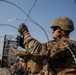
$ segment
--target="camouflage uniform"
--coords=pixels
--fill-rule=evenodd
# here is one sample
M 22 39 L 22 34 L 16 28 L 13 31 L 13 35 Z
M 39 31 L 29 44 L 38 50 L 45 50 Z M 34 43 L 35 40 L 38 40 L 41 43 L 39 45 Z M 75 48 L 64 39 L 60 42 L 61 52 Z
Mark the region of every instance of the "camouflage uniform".
M 25 28 L 19 27 L 21 28 L 19 31 L 24 37 L 24 41 L 26 51 L 27 49 L 27 53 L 25 52 L 24 56 L 25 54 L 25 58 L 28 52 L 30 55 L 31 56 L 27 55 L 30 57 L 31 57 L 32 60 L 39 65 L 43 66 L 42 67 L 39 72 L 36 72 L 36 75 L 76 75 L 76 65 L 74 60 L 72 56 L 73 56 L 70 51 L 71 50 L 74 54 L 76 57 L 76 41 L 74 41 L 68 38 L 68 37 L 62 40 L 61 39 L 57 39 L 50 41 L 46 43 L 41 43 L 32 37 L 29 33 L 29 32 L 24 29 Z M 51 27 L 56 26 L 54 25 L 60 26 L 58 25 L 62 25 L 64 26 L 65 30 L 69 29 L 69 31 L 73 31 L 74 29 L 72 25 L 71 27 L 68 25 L 67 27 L 69 28 L 65 28 L 66 27 L 62 24 L 65 24 L 66 25 L 65 21 L 67 21 L 68 24 L 70 24 L 70 21 L 65 19 L 67 18 L 65 17 L 61 18 L 58 18 L 55 22 L 54 20 L 55 24 L 54 22 Z M 17 50 L 15 50 L 15 54 L 20 55 L 21 53 Z M 22 29 L 24 30 L 22 32 L 20 31 Z M 32 74 L 34 75 L 35 73 L 33 72 Z M 63 23 L 61 24 L 61 20 Z M 31 70 L 32 72 L 32 68 L 30 68 Z
M 35 47 L 37 48 L 38 46 L 38 44 L 37 46 L 38 43 L 40 47 L 39 48 L 40 48 L 40 52 L 39 49 L 37 50 L 38 49 L 33 50 L 35 49 L 31 48 L 33 49 L 28 51 L 32 54 L 33 52 L 37 52 L 34 54 L 38 54 L 40 56 L 44 57 L 44 59 L 47 59 L 49 56 L 49 63 L 52 59 L 53 64 L 52 64 L 54 67 L 57 73 L 58 72 L 62 71 L 63 73 L 63 70 L 66 70 L 67 73 L 67 69 L 70 70 L 68 69 L 73 68 L 74 71 L 74 60 L 70 52 L 66 46 L 62 43 L 62 41 L 66 41 L 65 42 L 72 50 L 75 55 L 76 55 L 76 42 L 67 38 L 66 39 L 58 41 L 59 40 L 55 41 L 57 40 L 49 41 L 48 43 L 42 44 L 36 41 L 37 43 L 36 45 L 35 43 Z M 39 63 L 39 64 L 44 61 L 42 60 L 41 62 L 40 58 L 35 58 L 37 57 L 31 59 L 35 60 L 34 61 Z M 22 54 L 22 52 L 17 50 L 16 56 L 17 54 L 20 55 Z M 25 54 L 23 53 L 24 55 L 22 56 L 25 56 L 26 59 L 26 52 Z M 34 40 L 34 39 L 30 41 L 32 42 L 36 40 Z M 44 67 L 46 67 L 45 64 Z M 34 67 L 33 65 L 32 69 Z M 31 57 L 30 55 L 29 57 Z M 65 75 L 64 73 L 63 75 Z M 28 44 L 29 46 L 29 43 Z M 50 65 L 51 67 L 51 64 Z
M 20 66 L 19 59 L 20 58 L 17 58 L 11 69 L 11 73 L 12 75 L 16 75 L 16 73 Z

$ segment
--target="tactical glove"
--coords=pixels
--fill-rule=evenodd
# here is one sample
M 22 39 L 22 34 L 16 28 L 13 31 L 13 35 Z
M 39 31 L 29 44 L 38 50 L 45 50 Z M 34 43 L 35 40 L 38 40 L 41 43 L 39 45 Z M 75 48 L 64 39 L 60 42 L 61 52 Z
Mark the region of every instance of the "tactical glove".
M 28 32 L 28 30 L 27 26 L 23 23 L 19 26 L 18 31 L 20 34 L 23 34 L 24 30 L 26 32 Z

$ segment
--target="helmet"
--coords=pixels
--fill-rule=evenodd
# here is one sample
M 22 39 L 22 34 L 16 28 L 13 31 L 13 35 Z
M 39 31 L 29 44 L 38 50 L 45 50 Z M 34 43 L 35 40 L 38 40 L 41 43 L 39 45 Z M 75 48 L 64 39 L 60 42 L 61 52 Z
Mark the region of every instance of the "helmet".
M 64 30 L 73 31 L 74 30 L 74 26 L 72 20 L 70 18 L 62 16 L 63 17 L 60 17 L 54 20 L 54 21 L 51 27 L 52 28 L 56 26 L 60 27 L 63 31 Z

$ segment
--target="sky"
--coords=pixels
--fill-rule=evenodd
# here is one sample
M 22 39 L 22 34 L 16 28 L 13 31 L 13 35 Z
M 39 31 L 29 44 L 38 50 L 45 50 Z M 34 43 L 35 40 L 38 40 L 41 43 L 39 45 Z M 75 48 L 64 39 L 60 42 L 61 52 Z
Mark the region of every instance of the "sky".
M 19 35 L 18 30 L 18 28 L 21 23 L 25 23 L 28 28 L 30 33 L 32 36 L 33 37 L 39 41 L 43 43 L 48 42 L 48 38 L 50 40 L 52 40 L 52 36 L 51 29 L 50 27 L 55 19 L 61 16 L 66 16 L 72 19 L 72 20 L 74 24 L 74 29 L 75 29 L 72 33 L 71 31 L 70 37 L 71 39 L 76 40 L 76 2 L 75 4 L 74 0 L 8 0 L 2 1 L 0 0 L 0 55 L 2 54 L 3 42 L 4 35 L 12 35 L 13 37 L 17 37 L 15 36 Z M 43 32 L 45 31 L 47 34 L 47 35 Z M 29 14 L 29 17 L 26 16 Z M 11 26 L 8 26 L 9 25 Z M 15 27 L 17 28 L 14 28 Z

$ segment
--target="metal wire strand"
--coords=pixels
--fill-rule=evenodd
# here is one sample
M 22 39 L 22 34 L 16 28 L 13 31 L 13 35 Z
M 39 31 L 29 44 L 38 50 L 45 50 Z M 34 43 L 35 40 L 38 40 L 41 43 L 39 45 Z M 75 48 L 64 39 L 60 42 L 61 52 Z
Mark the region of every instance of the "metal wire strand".
M 74 0 L 74 1 L 76 5 L 76 0 Z
M 26 20 L 27 21 L 32 10 L 35 6 L 37 1 L 38 0 L 35 0 L 34 4 L 33 5 L 30 9 L 29 11 L 26 19 L 25 22 L 26 24 Z
M 0 24 L 0 26 L 9 26 L 14 28 L 17 29 L 16 27 L 8 24 Z
M 45 34 L 48 41 L 49 41 L 49 38 L 44 28 L 41 26 L 36 22 L 28 15 L 27 15 L 25 11 L 15 4 L 9 1 L 4 0 L 0 0 L 1 1 L 3 1 L 11 4 L 15 6 L 19 9 L 27 16 L 28 16 L 28 18 L 32 20 L 33 24 L 34 23 L 42 29 Z

